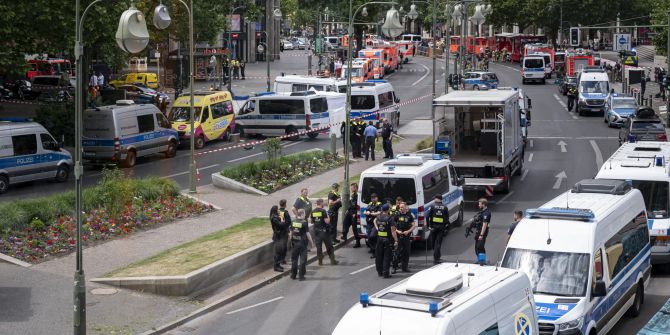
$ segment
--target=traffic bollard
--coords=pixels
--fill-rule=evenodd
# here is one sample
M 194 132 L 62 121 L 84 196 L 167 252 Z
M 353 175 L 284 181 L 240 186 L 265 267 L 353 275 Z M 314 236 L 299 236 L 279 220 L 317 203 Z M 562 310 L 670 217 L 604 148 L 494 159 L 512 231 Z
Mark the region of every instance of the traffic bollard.
M 336 154 L 336 143 L 337 141 L 336 136 L 335 134 L 331 134 L 330 137 L 331 143 L 330 141 L 330 146 L 331 152 L 332 154 Z
M 310 55 L 312 54 L 308 55 L 308 75 L 312 76 L 312 55 Z

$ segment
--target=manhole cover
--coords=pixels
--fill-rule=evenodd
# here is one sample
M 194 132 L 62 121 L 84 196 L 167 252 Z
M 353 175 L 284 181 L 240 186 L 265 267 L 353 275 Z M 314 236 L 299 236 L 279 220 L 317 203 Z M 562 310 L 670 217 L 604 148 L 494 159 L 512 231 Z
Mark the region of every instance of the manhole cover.
M 111 288 L 98 288 L 90 290 L 92 291 L 89 292 L 94 295 L 112 295 L 117 293 L 118 291 L 117 289 Z

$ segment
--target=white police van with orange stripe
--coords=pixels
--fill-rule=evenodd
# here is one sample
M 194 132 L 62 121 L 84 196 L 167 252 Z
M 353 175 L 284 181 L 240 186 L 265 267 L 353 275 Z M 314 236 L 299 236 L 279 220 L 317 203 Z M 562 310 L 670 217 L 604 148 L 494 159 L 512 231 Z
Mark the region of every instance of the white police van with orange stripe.
M 73 163 L 70 153 L 60 148 L 59 144 L 43 126 L 38 123 L 32 122 L 26 119 L 0 119 L 0 194 L 6 192 L 10 184 L 47 179 L 52 179 L 59 182 L 65 182 L 68 178 Z
M 530 277 L 539 321 L 539 335 L 557 335 L 580 334 L 584 335 L 607 334 L 625 313 L 635 317 L 639 314 L 644 298 L 645 289 L 649 282 L 651 268 L 649 235 L 647 227 L 647 215 L 642 194 L 624 181 L 605 179 L 593 179 L 580 181 L 572 189 L 536 209 L 529 209 L 514 231 L 504 254 L 502 266 L 523 271 Z
M 359 303 L 350 308 L 336 326 L 333 335 L 376 335 L 380 334 L 387 335 L 427 334 L 434 335 L 485 335 L 490 334 L 513 335 L 538 335 L 537 320 L 531 287 L 528 277 L 520 271 L 489 266 L 484 266 L 469 264 L 443 263 L 413 275 L 375 294 L 360 293 Z
M 443 202 L 448 208 L 450 225 L 462 226 L 463 220 L 464 203 L 462 186 L 463 180 L 459 178 L 454 167 L 449 159 L 443 158 L 439 155 L 421 154 L 401 154 L 395 158 L 367 169 L 361 174 L 359 195 L 357 203 L 360 215 L 358 232 L 365 238 L 366 232 L 366 217 L 365 212 L 373 194 L 377 195 L 380 202 L 394 204 L 396 197 L 400 196 L 407 203 L 409 211 L 417 218 L 417 226 L 412 235 L 412 240 L 422 240 L 427 238 L 424 213 L 434 204 L 434 197 L 439 194 L 443 196 Z

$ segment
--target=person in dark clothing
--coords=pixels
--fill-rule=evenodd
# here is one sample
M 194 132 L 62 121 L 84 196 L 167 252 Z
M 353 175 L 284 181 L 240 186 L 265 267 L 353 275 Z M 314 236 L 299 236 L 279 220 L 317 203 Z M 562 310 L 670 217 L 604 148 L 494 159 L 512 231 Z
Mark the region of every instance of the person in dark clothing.
M 272 241 L 274 242 L 274 270 L 278 272 L 283 272 L 284 268 L 280 265 L 284 257 L 285 257 L 287 241 L 287 233 L 290 222 L 290 215 L 280 209 L 285 207 L 285 200 L 280 200 L 280 206 L 272 206 L 270 213 L 270 219 L 273 231 Z
M 382 131 L 383 149 L 385 154 L 384 158 L 393 158 L 392 140 L 392 136 L 394 129 L 386 117 L 383 121 Z
M 508 229 L 507 233 L 508 235 L 507 243 L 509 243 L 509 241 L 515 229 L 519 222 L 523 217 L 523 212 L 518 210 L 514 212 L 513 217 L 513 222 Z
M 646 88 L 646 77 L 643 74 L 640 84 L 641 95 L 643 99 L 645 94 Z
M 330 59 L 329 64 L 329 76 L 333 76 L 335 73 L 335 63 L 334 59 Z
M 335 258 L 334 251 L 329 231 L 330 229 L 330 222 L 327 211 L 324 208 L 324 203 L 323 199 L 316 200 L 317 208 L 313 209 L 310 215 L 310 218 L 313 225 L 318 262 L 319 265 L 323 265 L 323 246 L 325 243 L 326 250 L 331 262 L 331 265 L 337 265 L 338 263 Z
M 223 80 L 224 84 L 226 84 L 228 79 L 229 79 L 229 62 L 227 56 L 224 56 L 223 60 L 222 61 L 222 72 Z
M 366 127 L 366 123 L 362 120 L 357 120 L 359 121 L 356 121 L 357 126 L 356 129 L 356 137 L 357 135 L 356 142 L 357 146 L 356 150 L 358 158 L 362 158 L 362 154 L 364 149 L 365 144 L 365 140 L 364 131 Z
M 427 213 L 426 218 L 428 226 L 430 230 L 430 237 L 433 243 L 433 259 L 434 264 L 439 264 L 441 261 L 441 245 L 445 234 L 446 234 L 449 222 L 448 207 L 442 203 L 443 198 L 441 194 L 437 194 L 434 199 L 434 203 Z
M 375 251 L 376 247 L 375 245 L 377 238 L 376 230 L 374 226 L 374 219 L 381 213 L 381 209 L 382 203 L 378 201 L 378 197 L 376 193 L 371 193 L 371 200 L 367 208 L 364 212 L 366 219 L 366 243 L 369 248 L 372 254 L 371 258 L 375 258 Z
M 356 207 L 357 209 L 358 191 L 358 184 L 353 182 L 350 186 L 350 193 L 351 195 L 349 204 L 350 204 L 343 221 L 342 240 L 346 242 L 349 229 L 350 227 L 357 243 L 352 248 L 357 248 L 361 247 L 359 233 L 357 227 L 357 214 Z
M 241 58 L 239 58 L 239 63 L 241 75 L 241 79 L 244 80 L 245 80 L 245 72 L 246 62 Z
M 291 268 L 291 279 L 296 279 L 296 275 L 301 282 L 305 280 L 307 258 L 308 244 L 314 245 L 311 236 L 308 225 L 305 219 L 305 210 L 299 209 L 296 219 L 289 228 L 289 239 L 292 245 L 292 250 L 291 259 L 292 263 Z
M 400 202 L 398 213 L 393 217 L 396 225 L 396 233 L 398 237 L 398 245 L 397 256 L 394 260 L 393 269 L 394 274 L 397 270 L 399 263 L 401 264 L 401 268 L 403 272 L 410 272 L 408 265 L 411 248 L 411 236 L 416 226 L 415 224 L 413 215 L 408 211 L 407 204 L 404 202 Z
M 484 198 L 479 198 L 478 205 L 480 210 L 477 214 L 477 224 L 475 237 L 475 252 L 477 257 L 480 254 L 485 254 L 485 244 L 489 229 L 491 218 L 491 212 L 488 208 L 488 201 Z
M 567 95 L 568 101 L 567 105 L 568 111 L 572 111 L 575 103 L 575 101 L 577 98 L 577 88 L 575 84 L 574 83 L 570 83 L 569 85 L 568 83 Z
M 381 206 L 381 213 L 375 218 L 374 223 L 378 235 L 377 240 L 375 254 L 375 264 L 378 275 L 389 279 L 391 276 L 389 272 L 390 268 L 393 249 L 398 243 L 397 231 L 393 217 L 390 216 L 388 212 L 390 207 L 387 203 Z
M 339 216 L 339 210 L 342 205 L 341 196 L 339 193 L 339 183 L 332 183 L 332 189 L 327 196 L 328 202 L 328 213 L 330 220 L 330 229 L 331 240 L 335 243 L 341 242 L 337 238 L 337 227 Z

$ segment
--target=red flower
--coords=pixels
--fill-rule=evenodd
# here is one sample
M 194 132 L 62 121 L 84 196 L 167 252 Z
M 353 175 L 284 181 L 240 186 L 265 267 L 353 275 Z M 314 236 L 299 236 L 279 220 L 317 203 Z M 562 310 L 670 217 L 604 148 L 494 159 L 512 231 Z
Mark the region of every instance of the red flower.
M 53 240 L 49 239 L 48 241 L 47 239 L 47 244 L 49 245 L 53 245 Z

